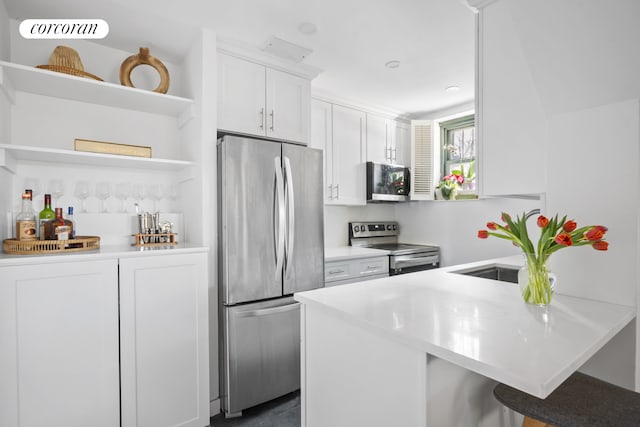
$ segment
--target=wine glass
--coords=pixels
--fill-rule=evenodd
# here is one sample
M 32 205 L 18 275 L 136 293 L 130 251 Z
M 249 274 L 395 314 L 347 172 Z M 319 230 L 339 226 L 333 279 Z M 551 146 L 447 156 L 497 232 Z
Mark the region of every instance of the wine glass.
M 64 193 L 64 183 L 62 180 L 58 179 L 54 179 L 49 182 L 49 192 L 52 196 L 56 203 L 55 204 L 58 208 L 58 200 Z
M 177 185 L 175 184 L 167 184 L 165 187 L 165 197 L 172 201 L 172 204 L 177 199 L 178 195 Z M 176 208 L 174 207 L 172 206 L 172 208 Z
M 74 195 L 80 200 L 81 206 L 80 212 L 85 213 L 87 212 L 85 208 L 84 201 L 89 195 L 89 185 L 87 181 L 79 181 L 76 183 Z
M 24 188 L 23 190 L 22 188 L 20 195 L 26 189 L 31 189 L 32 191 L 32 196 L 35 197 L 35 196 L 40 194 L 40 186 L 39 179 L 37 178 L 25 178 L 24 183 Z
M 115 195 L 121 202 L 121 207 L 120 212 L 126 212 L 125 201 L 131 192 L 131 184 L 127 182 L 123 182 L 116 185 L 115 191 Z
M 147 193 L 149 197 L 153 200 L 153 211 L 156 212 L 158 211 L 158 202 L 161 200 L 162 196 L 162 190 L 160 184 L 155 183 L 153 184 L 149 184 L 147 189 Z
M 146 195 L 145 188 L 144 184 L 140 183 L 136 183 L 132 185 L 131 195 L 136 202 L 141 206 L 142 202 Z
M 111 193 L 111 185 L 107 182 L 98 182 L 96 185 L 96 190 L 95 194 L 98 199 L 100 199 L 100 212 L 106 213 L 108 211 L 106 207 L 105 201 L 110 197 Z

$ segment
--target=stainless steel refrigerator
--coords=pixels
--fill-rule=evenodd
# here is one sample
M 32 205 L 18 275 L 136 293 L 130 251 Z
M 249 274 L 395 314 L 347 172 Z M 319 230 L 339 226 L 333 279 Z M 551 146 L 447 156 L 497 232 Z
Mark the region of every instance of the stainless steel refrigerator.
M 221 406 L 227 416 L 240 415 L 242 410 L 296 390 L 300 387 L 300 307 L 291 294 L 324 286 L 323 194 L 322 151 L 293 144 L 227 135 L 218 140 L 218 212 L 219 304 L 221 367 Z

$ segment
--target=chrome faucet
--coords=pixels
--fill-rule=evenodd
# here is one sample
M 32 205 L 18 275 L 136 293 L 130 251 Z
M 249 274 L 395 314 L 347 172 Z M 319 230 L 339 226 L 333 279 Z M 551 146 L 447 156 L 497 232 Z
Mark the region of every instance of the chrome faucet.
M 541 212 L 539 208 L 535 208 L 537 209 L 533 209 L 525 213 L 524 219 L 526 220 L 532 216 L 540 213 Z

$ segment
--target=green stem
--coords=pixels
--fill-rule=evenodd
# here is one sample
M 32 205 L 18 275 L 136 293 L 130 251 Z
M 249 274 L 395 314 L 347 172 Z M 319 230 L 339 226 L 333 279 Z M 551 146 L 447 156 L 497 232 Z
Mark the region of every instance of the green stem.
M 525 254 L 527 271 L 527 284 L 522 291 L 522 295 L 525 302 L 537 305 L 542 305 L 546 306 L 550 303 L 552 294 L 551 285 L 549 278 L 549 274 L 546 268 L 546 257 L 543 256 L 537 257 L 533 254 Z

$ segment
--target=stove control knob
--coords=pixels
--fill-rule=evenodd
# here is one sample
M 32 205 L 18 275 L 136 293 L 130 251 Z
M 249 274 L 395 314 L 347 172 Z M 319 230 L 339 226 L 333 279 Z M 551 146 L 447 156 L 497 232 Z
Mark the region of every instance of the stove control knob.
M 392 229 L 392 225 L 390 224 L 388 224 L 386 228 L 388 229 L 386 230 L 391 230 Z
M 397 226 L 395 223 L 393 226 L 393 230 L 397 230 Z
M 359 232 L 360 230 L 360 226 L 356 225 L 355 227 L 354 225 L 354 230 L 355 232 Z

